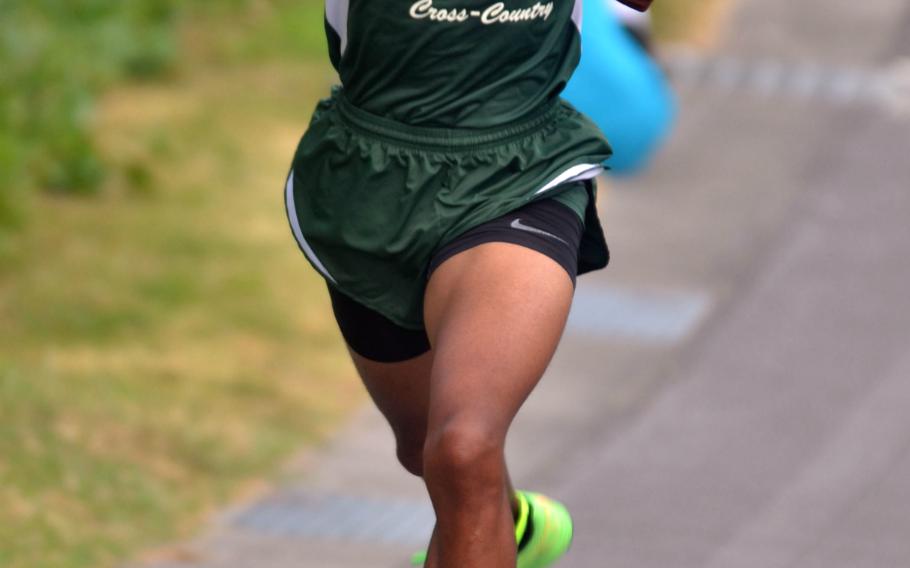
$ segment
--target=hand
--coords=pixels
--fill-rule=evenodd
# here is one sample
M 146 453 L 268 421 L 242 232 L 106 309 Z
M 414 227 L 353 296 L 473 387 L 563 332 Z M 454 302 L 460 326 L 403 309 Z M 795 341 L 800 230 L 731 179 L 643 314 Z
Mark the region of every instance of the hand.
M 621 3 L 641 12 L 647 11 L 653 0 L 617 0 Z

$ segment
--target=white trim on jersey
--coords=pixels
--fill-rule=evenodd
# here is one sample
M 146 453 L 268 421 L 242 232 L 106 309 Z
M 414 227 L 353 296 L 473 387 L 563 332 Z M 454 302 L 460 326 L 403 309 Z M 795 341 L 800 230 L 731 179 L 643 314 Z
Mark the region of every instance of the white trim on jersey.
M 575 0 L 572 15 L 572 19 L 576 26 L 580 33 L 582 29 L 583 11 L 583 0 Z
M 344 54 L 348 41 L 348 24 L 349 0 L 325 0 L 325 12 L 326 20 L 339 36 L 341 40 L 341 54 Z
M 604 167 L 599 164 L 578 164 L 566 170 L 557 176 L 543 187 L 534 193 L 537 195 L 543 193 L 563 184 L 580 181 L 585 181 L 595 178 L 604 171 Z
M 294 192 L 294 172 L 291 170 L 286 186 L 286 203 L 287 213 L 293 233 L 298 244 L 303 252 L 320 273 L 333 283 L 337 283 L 331 275 L 322 263 L 318 258 L 309 244 L 304 238 L 295 207 Z

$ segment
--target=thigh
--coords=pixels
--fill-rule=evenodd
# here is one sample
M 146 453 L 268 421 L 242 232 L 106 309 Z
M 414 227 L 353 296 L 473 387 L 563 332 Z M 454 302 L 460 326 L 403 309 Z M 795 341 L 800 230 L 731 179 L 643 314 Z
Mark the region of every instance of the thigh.
M 572 279 L 561 265 L 544 254 L 519 245 L 495 242 L 481 245 L 449 258 L 433 274 L 427 288 L 424 311 L 427 328 L 433 349 L 433 363 L 429 399 L 429 430 L 444 428 L 453 421 L 462 421 L 495 435 L 503 436 L 521 405 L 536 385 L 551 360 L 565 326 L 574 290 Z

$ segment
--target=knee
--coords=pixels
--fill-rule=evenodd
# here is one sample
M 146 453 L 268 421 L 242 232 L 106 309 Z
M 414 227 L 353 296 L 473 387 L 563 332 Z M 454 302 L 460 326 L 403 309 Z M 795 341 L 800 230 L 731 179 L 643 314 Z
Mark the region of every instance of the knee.
M 439 428 L 429 432 L 423 452 L 423 469 L 428 484 L 451 486 L 498 484 L 504 475 L 504 436 L 478 421 L 466 420 L 452 420 Z

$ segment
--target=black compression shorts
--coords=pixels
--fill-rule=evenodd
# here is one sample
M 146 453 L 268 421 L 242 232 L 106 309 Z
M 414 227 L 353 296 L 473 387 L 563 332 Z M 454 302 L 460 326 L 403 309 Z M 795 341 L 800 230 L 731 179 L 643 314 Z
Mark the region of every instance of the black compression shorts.
M 551 198 L 533 202 L 508 214 L 469 230 L 435 252 L 430 262 L 429 275 L 450 257 L 485 243 L 502 242 L 519 245 L 539 252 L 553 259 L 567 271 L 574 285 L 577 274 L 579 248 L 584 229 L 584 225 L 578 214 L 567 206 Z M 422 355 L 431 349 L 425 330 L 410 330 L 397 325 L 384 316 L 358 303 L 329 286 L 329 291 L 335 316 L 345 341 L 354 352 L 367 359 L 387 363 L 400 362 Z

